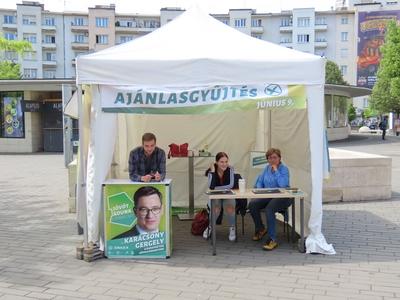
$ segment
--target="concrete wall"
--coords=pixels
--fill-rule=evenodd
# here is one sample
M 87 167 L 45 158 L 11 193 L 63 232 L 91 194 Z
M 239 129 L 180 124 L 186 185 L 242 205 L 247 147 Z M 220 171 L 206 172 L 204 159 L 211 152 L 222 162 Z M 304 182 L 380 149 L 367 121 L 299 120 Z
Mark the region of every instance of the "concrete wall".
M 331 148 L 329 150 L 331 161 L 331 174 L 330 179 L 324 181 L 323 192 L 323 202 L 342 201 L 351 201 L 391 199 L 391 185 L 392 159 L 388 157 L 364 153 Z

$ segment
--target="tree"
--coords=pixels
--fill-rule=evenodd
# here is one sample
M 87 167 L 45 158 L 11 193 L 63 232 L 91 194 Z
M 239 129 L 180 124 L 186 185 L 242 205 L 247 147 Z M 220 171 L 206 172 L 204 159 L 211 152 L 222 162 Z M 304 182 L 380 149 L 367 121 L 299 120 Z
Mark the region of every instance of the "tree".
M 374 110 L 374 109 L 369 106 L 370 107 L 365 108 L 363 112 L 363 114 L 364 118 L 368 118 L 373 117 L 378 115 L 378 112 Z
M 325 74 L 326 72 L 325 79 L 325 83 L 330 84 L 344 85 L 348 85 L 348 83 L 344 80 L 340 70 L 337 64 L 332 61 L 328 60 L 325 67 Z
M 7 52 L 14 52 L 21 55 L 26 51 L 33 49 L 30 43 L 26 41 L 22 41 L 8 40 L 4 38 L 0 37 L 0 52 L 4 53 Z M 0 60 L 0 79 L 20 79 L 21 77 L 20 68 L 20 64 L 7 60 L 4 58 Z
M 377 74 L 377 81 L 374 86 L 371 98 L 371 107 L 382 113 L 393 112 L 400 113 L 400 28 L 394 20 L 388 23 L 384 44 L 381 48 L 382 56 Z
M 351 102 L 350 105 L 348 107 L 348 119 L 350 123 L 352 121 L 355 120 L 356 116 L 356 110 L 353 104 Z

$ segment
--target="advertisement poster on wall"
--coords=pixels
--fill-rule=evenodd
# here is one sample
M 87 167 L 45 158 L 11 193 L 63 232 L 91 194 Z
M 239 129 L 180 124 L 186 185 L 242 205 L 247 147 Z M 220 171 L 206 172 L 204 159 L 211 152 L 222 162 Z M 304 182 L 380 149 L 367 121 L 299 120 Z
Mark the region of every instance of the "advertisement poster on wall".
M 109 258 L 166 258 L 170 256 L 171 248 L 171 231 L 170 188 L 169 184 L 161 183 L 139 183 L 121 184 L 105 183 L 104 188 L 104 208 L 105 224 L 106 256 Z
M 373 87 L 376 81 L 376 76 L 381 56 L 380 48 L 383 44 L 387 25 L 391 20 L 400 20 L 400 11 L 381 11 L 377 12 L 358 12 L 358 43 L 357 52 L 358 56 L 357 63 L 357 86 L 371 88 Z
M 24 117 L 22 108 L 21 103 L 23 97 L 21 93 L 13 92 L 9 92 L 5 93 L 1 93 L 1 106 L 3 126 L 2 127 L 2 137 L 7 138 L 24 138 Z

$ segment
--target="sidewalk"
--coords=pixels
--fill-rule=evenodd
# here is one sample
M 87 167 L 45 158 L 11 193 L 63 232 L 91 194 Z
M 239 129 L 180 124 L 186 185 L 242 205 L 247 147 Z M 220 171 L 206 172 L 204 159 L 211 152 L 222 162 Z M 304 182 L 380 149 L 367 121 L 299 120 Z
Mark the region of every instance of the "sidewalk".
M 82 238 L 77 236 L 74 215 L 67 213 L 67 173 L 63 166 L 62 155 L 34 154 L 30 155 L 0 155 L 0 244 L 0 299 L 156 299 L 364 299 L 394 299 L 400 296 L 400 201 L 395 199 L 383 202 L 349 203 L 324 205 L 323 231 L 328 242 L 333 243 L 338 254 L 334 256 L 310 255 L 301 254 L 283 239 L 279 248 L 272 252 L 265 252 L 260 249 L 261 243 L 249 240 L 253 231 L 251 220 L 246 220 L 246 235 L 233 244 L 227 241 L 227 228 L 218 228 L 218 256 L 211 256 L 211 245 L 199 237 L 190 235 L 190 222 L 174 221 L 174 255 L 168 260 L 141 261 L 104 259 L 90 263 L 75 259 L 75 246 Z M 388 140 L 384 147 L 379 142 L 366 145 L 358 141 L 352 147 L 363 147 L 368 150 L 392 154 L 396 173 L 400 164 L 400 143 Z M 345 143 L 336 143 L 335 147 L 339 146 L 348 149 Z M 396 183 L 396 192 L 400 190 Z M 280 226 L 277 230 L 282 234 Z

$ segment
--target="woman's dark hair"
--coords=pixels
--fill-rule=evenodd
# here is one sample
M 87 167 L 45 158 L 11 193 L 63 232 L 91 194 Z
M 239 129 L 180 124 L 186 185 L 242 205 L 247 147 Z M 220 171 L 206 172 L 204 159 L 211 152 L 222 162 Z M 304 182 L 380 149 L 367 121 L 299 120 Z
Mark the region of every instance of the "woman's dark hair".
M 219 152 L 216 154 L 215 161 L 218 162 L 221 158 L 226 157 L 228 160 L 229 158 L 227 154 L 228 153 L 223 152 Z
M 223 152 L 219 152 L 216 154 L 215 161 L 218 162 L 221 158 L 226 157 L 228 159 L 230 158 L 228 157 L 227 153 Z M 205 173 L 205 176 L 208 176 L 208 174 L 211 170 L 212 169 L 208 168 Z M 217 171 L 217 165 L 218 164 L 214 163 L 215 171 Z

